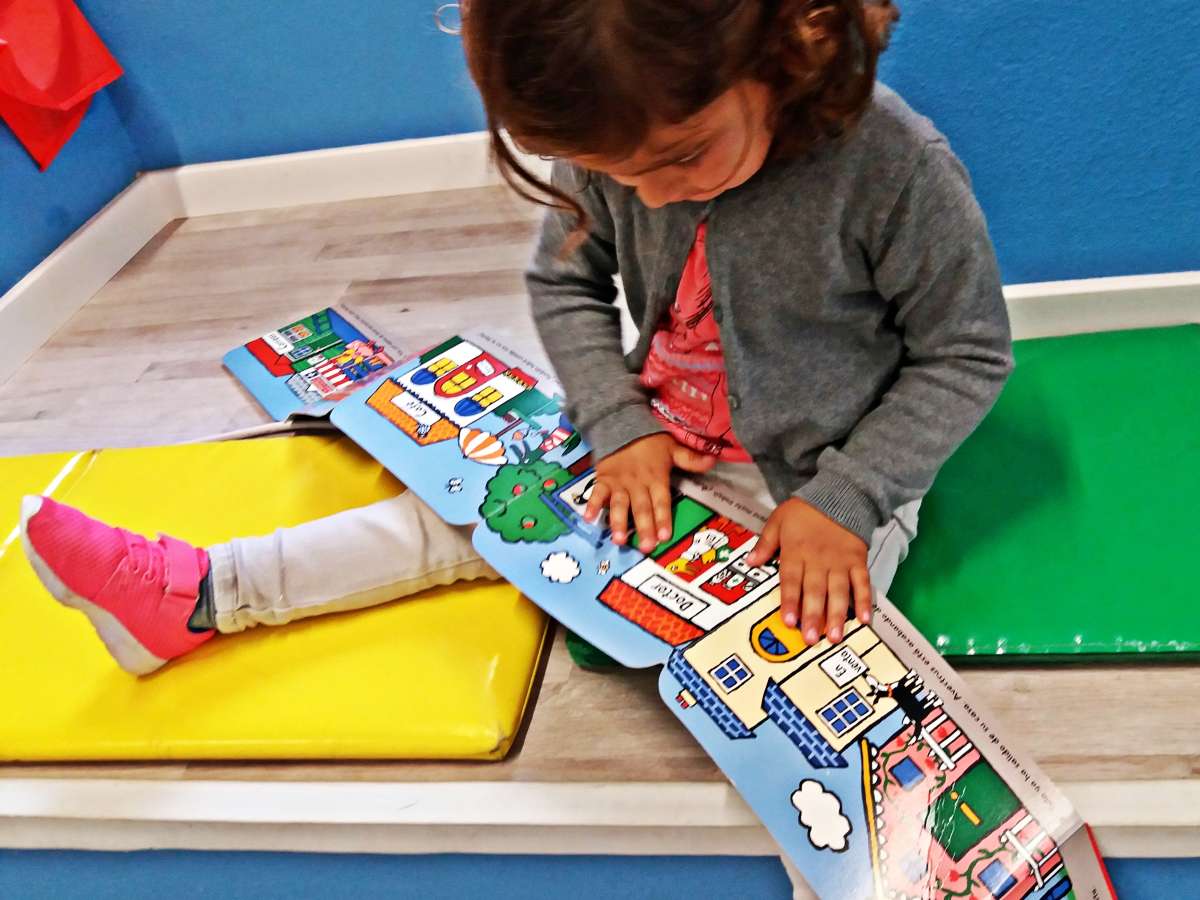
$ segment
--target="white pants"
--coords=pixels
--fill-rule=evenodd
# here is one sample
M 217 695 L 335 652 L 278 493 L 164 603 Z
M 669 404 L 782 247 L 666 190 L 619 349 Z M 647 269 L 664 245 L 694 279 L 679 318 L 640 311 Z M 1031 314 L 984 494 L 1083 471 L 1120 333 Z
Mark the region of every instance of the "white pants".
M 209 548 L 217 629 L 228 634 L 259 625 L 279 625 L 310 616 L 369 607 L 420 592 L 433 586 L 480 578 L 496 579 L 500 577 L 476 552 L 469 538 L 474 527 L 450 526 L 408 490 L 399 496 L 258 537 L 238 539 Z M 875 530 L 867 556 L 872 586 L 886 594 L 916 532 L 919 500 L 899 508 L 891 520 Z M 721 462 L 710 475 L 753 497 L 767 510 L 775 506 L 756 466 Z M 784 858 L 798 900 L 814 896 L 796 869 Z
M 472 527 L 449 526 L 410 490 L 395 497 L 288 528 L 260 537 L 243 538 L 209 548 L 216 627 L 222 633 L 232 633 L 259 625 L 280 625 L 306 617 L 369 607 L 457 581 L 500 577 L 475 551 L 470 539 Z

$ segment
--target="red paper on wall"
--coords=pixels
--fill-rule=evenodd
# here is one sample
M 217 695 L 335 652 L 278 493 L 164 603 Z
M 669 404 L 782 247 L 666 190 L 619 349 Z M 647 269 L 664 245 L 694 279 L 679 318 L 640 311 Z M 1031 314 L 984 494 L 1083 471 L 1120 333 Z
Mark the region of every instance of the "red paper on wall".
M 120 76 L 123 71 L 72 0 L 0 0 L 0 115 L 42 169 L 46 169 L 77 128 L 96 92 Z

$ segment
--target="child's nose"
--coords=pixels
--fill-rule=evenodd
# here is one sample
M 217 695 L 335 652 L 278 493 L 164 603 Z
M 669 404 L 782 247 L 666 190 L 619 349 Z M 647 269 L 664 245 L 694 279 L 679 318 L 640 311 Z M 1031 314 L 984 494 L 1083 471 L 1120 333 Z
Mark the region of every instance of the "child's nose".
M 656 209 L 666 205 L 669 201 L 662 192 L 644 187 L 639 186 L 637 189 L 638 196 L 642 203 L 649 208 Z
M 639 183 L 636 188 L 639 198 L 647 207 L 655 209 L 686 199 L 686 193 L 677 181 L 656 180 L 652 181 L 647 180 Z

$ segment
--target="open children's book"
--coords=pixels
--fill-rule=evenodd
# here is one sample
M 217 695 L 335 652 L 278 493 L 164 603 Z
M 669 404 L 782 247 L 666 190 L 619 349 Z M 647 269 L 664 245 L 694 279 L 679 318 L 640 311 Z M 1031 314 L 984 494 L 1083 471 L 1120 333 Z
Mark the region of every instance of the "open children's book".
M 779 618 L 777 566 L 751 567 L 744 562 L 768 513 L 711 479 L 685 480 L 676 487 L 673 536 L 648 554 L 612 543 L 605 525 L 582 519 L 593 481 L 589 448 L 560 410 L 561 391 L 545 363 L 484 333 L 450 339 L 406 362 L 334 406 L 331 420 L 452 524 L 476 524 L 473 543 L 494 568 L 552 616 L 628 667 L 661 666 L 660 696 L 710 754 L 822 898 L 991 898 L 1049 900 L 1114 897 L 1090 834 L 1069 802 L 1027 755 L 1016 749 L 968 692 L 961 679 L 885 598 L 878 595 L 871 625 L 853 624 L 840 644 L 808 644 Z
M 281 422 L 298 417 L 326 417 L 337 402 L 398 365 L 402 359 L 401 353 L 355 311 L 344 305 L 324 309 L 282 326 L 226 353 L 223 363 L 245 386 L 273 419 Z

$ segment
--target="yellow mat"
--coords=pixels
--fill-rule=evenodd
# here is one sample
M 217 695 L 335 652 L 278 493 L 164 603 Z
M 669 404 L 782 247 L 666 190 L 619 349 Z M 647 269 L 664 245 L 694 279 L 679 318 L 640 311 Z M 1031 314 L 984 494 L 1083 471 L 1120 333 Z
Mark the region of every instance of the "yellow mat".
M 344 439 L 302 437 L 179 447 L 104 451 L 0 459 L 0 759 L 16 760 L 388 758 L 497 759 L 505 755 L 521 720 L 548 627 L 546 617 L 508 585 L 478 582 L 441 589 L 384 606 L 213 639 L 190 655 L 141 680 L 125 673 L 111 660 L 83 615 L 60 606 L 44 591 L 24 556 L 15 528 L 21 494 L 47 492 L 96 516 L 151 535 L 160 530 L 201 545 L 271 530 L 395 495 L 403 488 L 380 466 Z

